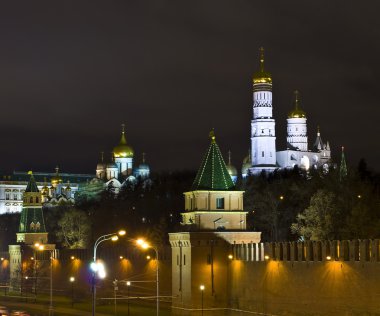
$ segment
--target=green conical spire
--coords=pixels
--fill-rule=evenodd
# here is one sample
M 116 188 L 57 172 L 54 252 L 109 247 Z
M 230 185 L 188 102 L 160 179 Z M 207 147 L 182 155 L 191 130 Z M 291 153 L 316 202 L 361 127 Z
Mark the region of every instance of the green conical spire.
M 31 175 L 30 179 L 27 185 L 25 192 L 39 192 L 38 188 L 33 175 L 32 171 L 29 171 L 28 174 Z
M 340 169 L 339 178 L 341 182 L 347 175 L 347 167 L 344 152 L 344 148 L 342 145 L 342 153 L 341 158 Z
M 42 207 L 42 203 L 40 191 L 39 191 L 32 172 L 29 172 L 30 178 L 23 196 L 23 206 L 20 218 L 19 233 L 45 233 L 46 231 Z
M 234 188 L 234 184 L 229 174 L 225 163 L 219 148 L 215 140 L 215 135 L 213 129 L 208 136 L 211 138 L 211 143 L 205 155 L 196 177 L 193 183 L 192 190 L 230 190 Z

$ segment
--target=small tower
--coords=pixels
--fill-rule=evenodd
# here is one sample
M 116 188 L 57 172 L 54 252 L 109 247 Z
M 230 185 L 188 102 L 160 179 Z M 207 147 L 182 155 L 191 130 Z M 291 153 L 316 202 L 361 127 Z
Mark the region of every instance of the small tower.
M 117 164 L 119 171 L 120 175 L 125 177 L 125 178 L 131 174 L 133 169 L 133 160 L 134 152 L 132 148 L 133 147 L 128 146 L 127 143 L 125 133 L 125 124 L 122 124 L 122 133 L 121 138 L 119 143 L 114 149 L 114 153 L 115 163 Z
M 36 243 L 42 243 L 46 244 L 47 242 L 48 233 L 46 231 L 42 207 L 42 197 L 40 191 L 39 191 L 32 172 L 30 172 L 30 179 L 27 186 L 23 196 L 23 206 L 21 214 L 20 221 L 19 230 L 17 234 L 17 242 L 21 242 L 29 245 L 33 245 Z
M 264 49 L 260 47 L 260 70 L 253 75 L 253 119 L 251 122 L 251 146 L 252 156 L 251 154 L 252 164 L 251 173 L 257 174 L 264 170 L 272 173 L 276 168 L 276 150 L 275 121 L 273 117 L 272 96 L 272 78 L 270 73 L 265 71 L 264 66 Z
M 205 284 L 205 299 L 209 308 L 226 307 L 227 295 L 230 284 L 223 282 L 221 276 L 228 275 L 229 263 L 228 257 L 232 245 L 260 242 L 261 232 L 246 232 L 246 214 L 243 207 L 243 197 L 244 191 L 237 191 L 230 176 L 212 131 L 210 135 L 211 141 L 192 186 L 192 191 L 185 192 L 185 211 L 181 213 L 182 217 L 183 232 L 168 234 L 172 250 L 172 282 L 173 308 L 173 315 L 190 315 L 190 313 L 186 314 L 185 309 L 199 309 L 200 296 L 199 285 Z
M 114 161 L 114 153 L 111 153 L 111 160 L 106 166 L 106 178 L 107 180 L 114 179 L 118 179 L 119 175 L 119 168 L 118 164 Z
M 101 161 L 97 164 L 96 173 L 96 177 L 99 179 L 103 179 L 103 181 L 106 177 L 106 164 L 104 162 L 104 152 L 101 152 Z
M 300 103 L 299 98 L 299 92 L 296 90 L 294 93 L 294 109 L 289 113 L 287 121 L 287 142 L 289 149 L 296 149 L 302 151 L 308 151 L 307 122 L 306 113 L 300 108 L 299 103 Z
M 140 179 L 143 180 L 149 178 L 150 174 L 150 168 L 148 164 L 146 162 L 146 154 L 144 151 L 142 154 L 142 163 L 135 169 L 134 174 L 135 177 Z

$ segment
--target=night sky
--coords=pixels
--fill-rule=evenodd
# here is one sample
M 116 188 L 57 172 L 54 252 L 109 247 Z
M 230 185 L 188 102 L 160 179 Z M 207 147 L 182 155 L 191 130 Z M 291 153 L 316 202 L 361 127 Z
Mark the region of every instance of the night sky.
M 309 143 L 314 141 L 318 124 L 323 139 L 330 141 L 334 157 L 339 161 L 341 145 L 345 145 L 348 164 L 356 166 L 360 158 L 365 157 L 370 167 L 380 171 L 380 152 L 379 147 L 380 119 L 380 3 L 376 1 L 257 1 L 253 0 L 123 1 L 12 1 L 0 2 L 0 92 L 1 172 L 20 170 L 52 171 L 57 164 L 63 172 L 94 173 L 102 150 L 107 159 L 120 138 L 120 124 L 126 122 L 127 142 L 135 149 L 135 162 L 140 164 L 142 151 L 147 152 L 147 161 L 153 170 L 197 169 L 209 142 L 208 133 L 214 127 L 218 143 L 225 157 L 231 149 L 234 164 L 239 170 L 250 145 L 250 122 L 252 115 L 252 74 L 259 69 L 258 50 L 262 45 L 266 52 L 266 68 L 273 76 L 273 100 L 278 150 L 285 147 L 287 114 L 292 108 L 293 90 L 300 90 L 302 108 L 307 112 Z

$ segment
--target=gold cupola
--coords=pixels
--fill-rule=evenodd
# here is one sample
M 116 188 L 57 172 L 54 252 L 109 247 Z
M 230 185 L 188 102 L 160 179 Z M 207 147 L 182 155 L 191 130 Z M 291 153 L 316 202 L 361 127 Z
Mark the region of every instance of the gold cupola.
M 300 91 L 296 90 L 294 92 L 294 100 L 295 108 L 288 114 L 288 118 L 306 118 L 306 114 L 299 106 L 299 92 Z
M 113 151 L 114 153 L 114 157 L 117 158 L 133 158 L 134 154 L 132 147 L 128 146 L 127 143 L 125 133 L 125 126 L 126 125 L 122 124 L 122 133 L 121 138 L 119 143 L 116 147 L 115 146 Z
M 253 84 L 272 84 L 272 77 L 270 73 L 265 71 L 264 68 L 264 49 L 262 46 L 260 49 L 260 71 L 254 73 L 253 78 Z

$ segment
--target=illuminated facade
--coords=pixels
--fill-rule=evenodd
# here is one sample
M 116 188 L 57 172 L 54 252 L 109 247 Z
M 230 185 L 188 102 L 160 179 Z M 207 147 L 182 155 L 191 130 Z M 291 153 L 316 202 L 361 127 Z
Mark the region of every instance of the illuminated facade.
M 75 199 L 75 195 L 81 185 L 82 185 L 94 178 L 94 175 L 86 174 L 59 173 L 58 166 L 55 173 L 37 172 L 33 173 L 38 188 L 42 194 L 42 202 L 47 206 L 52 206 L 65 204 L 69 203 L 74 205 Z M 4 175 L 0 176 L 0 214 L 6 213 L 21 212 L 22 208 L 23 196 L 29 180 L 29 176 L 27 172 L 14 171 L 12 175 Z
M 327 173 L 331 162 L 331 152 L 329 143 L 323 143 L 319 129 L 318 128 L 317 138 L 311 149 L 309 149 L 308 142 L 306 118 L 306 113 L 300 108 L 298 91 L 295 92 L 295 107 L 289 114 L 287 121 L 287 149 L 276 152 L 275 120 L 273 116 L 272 95 L 272 79 L 271 74 L 264 69 L 264 51 L 262 47 L 260 50 L 260 71 L 256 72 L 253 77 L 253 119 L 251 123 L 251 155 L 244 159 L 242 170 L 242 177 L 244 178 L 249 174 L 258 174 L 264 171 L 270 173 L 277 169 L 292 169 L 296 167 L 305 170 L 321 168 Z M 247 169 L 246 161 L 250 159 L 250 167 Z

